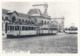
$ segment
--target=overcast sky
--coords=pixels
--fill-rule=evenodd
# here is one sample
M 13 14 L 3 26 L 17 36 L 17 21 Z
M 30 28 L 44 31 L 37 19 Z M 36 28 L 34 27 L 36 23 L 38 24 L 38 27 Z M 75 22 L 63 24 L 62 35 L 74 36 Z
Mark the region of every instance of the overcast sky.
M 77 1 L 75 2 L 47 2 L 48 6 L 48 15 L 50 15 L 52 19 L 53 18 L 60 18 L 64 16 L 65 20 L 65 25 L 64 23 L 65 27 L 68 27 L 72 25 L 77 26 L 78 26 L 79 22 L 79 13 L 78 15 L 79 11 L 79 5 Z M 34 8 L 32 5 L 35 4 L 42 4 L 45 2 L 42 3 L 38 2 L 40 3 L 36 2 L 38 3 L 34 2 L 36 3 L 28 2 L 3 2 L 2 4 L 2 8 L 14 11 L 15 10 L 19 12 L 21 12 L 27 14 L 28 11 L 32 8 Z M 34 7 L 36 8 L 40 8 L 42 12 L 44 11 L 44 7 L 42 6 L 37 6 L 39 7 Z

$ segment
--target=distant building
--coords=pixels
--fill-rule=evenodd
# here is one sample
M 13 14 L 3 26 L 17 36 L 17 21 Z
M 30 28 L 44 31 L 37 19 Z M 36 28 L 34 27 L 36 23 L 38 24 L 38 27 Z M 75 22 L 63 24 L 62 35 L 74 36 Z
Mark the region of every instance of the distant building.
M 58 28 L 60 32 L 63 32 L 64 30 L 64 17 L 60 18 L 52 18 L 54 22 L 55 20 L 58 24 Z

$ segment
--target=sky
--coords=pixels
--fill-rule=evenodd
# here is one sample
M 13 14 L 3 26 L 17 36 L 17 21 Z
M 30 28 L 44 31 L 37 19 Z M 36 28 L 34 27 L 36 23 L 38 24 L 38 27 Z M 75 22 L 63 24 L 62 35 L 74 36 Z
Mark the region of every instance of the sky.
M 48 6 L 48 10 L 47 8 L 48 11 L 47 12 L 49 16 L 50 14 L 51 18 L 58 18 L 64 17 L 65 18 L 64 22 L 64 26 L 67 27 L 71 27 L 69 26 L 73 25 L 78 27 L 79 21 L 79 3 L 77 1 L 73 2 L 74 1 L 70 2 L 62 2 L 58 1 L 60 2 L 47 2 Z M 7 9 L 13 11 L 17 10 L 15 11 L 20 12 L 26 14 L 27 14 L 28 11 L 32 8 L 39 8 L 41 11 L 42 13 L 44 10 L 44 6 L 33 7 L 32 5 L 37 4 L 43 4 L 46 2 L 2 2 L 2 8 Z M 52 19 L 52 20 L 53 20 L 54 19 Z

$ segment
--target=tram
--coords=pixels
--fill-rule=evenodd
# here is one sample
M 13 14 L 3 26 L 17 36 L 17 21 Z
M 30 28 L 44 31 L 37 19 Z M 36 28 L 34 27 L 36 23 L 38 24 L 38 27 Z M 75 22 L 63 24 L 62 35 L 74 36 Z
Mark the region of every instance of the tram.
M 16 37 L 20 36 L 18 37 L 23 36 L 28 36 L 39 35 L 52 34 L 57 34 L 58 32 L 58 31 L 57 27 L 52 27 L 46 26 L 48 27 L 43 26 L 39 26 L 41 27 L 34 25 L 24 25 L 26 24 L 22 25 L 13 23 L 8 23 L 6 29 L 6 33 L 7 37 Z
M 56 27 L 51 27 L 48 25 L 43 25 L 45 26 L 41 26 L 39 29 L 39 34 L 41 35 L 45 34 L 43 35 L 50 34 L 57 34 L 58 32 L 58 28 Z
M 7 36 L 7 37 L 16 36 L 23 36 L 32 35 L 36 35 L 37 34 L 36 30 L 38 27 L 37 26 L 29 25 L 22 25 L 12 24 L 8 24 L 7 29 L 7 34 L 6 32 Z
M 77 27 L 72 27 L 68 28 L 65 28 L 64 32 L 70 34 L 77 34 Z

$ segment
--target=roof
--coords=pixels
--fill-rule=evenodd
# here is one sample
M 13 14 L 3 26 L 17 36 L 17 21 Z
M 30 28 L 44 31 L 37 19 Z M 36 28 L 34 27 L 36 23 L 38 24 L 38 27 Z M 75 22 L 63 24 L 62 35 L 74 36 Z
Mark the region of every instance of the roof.
M 46 14 L 47 15 L 42 14 L 40 10 L 41 9 L 39 9 L 33 8 L 35 9 L 30 9 L 28 13 L 29 16 L 36 16 L 37 18 L 37 16 L 42 18 L 51 19 L 51 17 Z
M 23 13 L 17 12 L 16 11 L 8 12 L 11 10 L 3 9 L 2 10 L 2 14 L 5 14 L 10 15 L 14 13 L 18 14 L 17 15 L 17 16 L 25 18 L 28 18 L 28 15 Z
M 26 14 L 22 14 L 24 13 L 17 12 L 19 17 L 27 18 L 30 17 Z
M 30 9 L 28 13 L 28 15 L 35 15 L 33 14 L 37 15 L 41 15 L 42 14 L 40 10 L 41 9 Z

